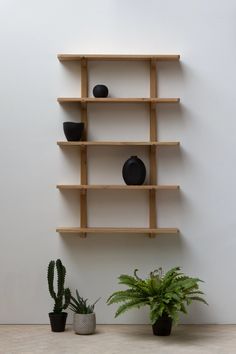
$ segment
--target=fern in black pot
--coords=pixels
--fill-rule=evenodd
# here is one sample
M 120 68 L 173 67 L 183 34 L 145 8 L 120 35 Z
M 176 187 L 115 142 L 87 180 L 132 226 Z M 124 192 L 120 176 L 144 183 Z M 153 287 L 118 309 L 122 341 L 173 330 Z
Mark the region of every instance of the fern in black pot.
M 147 305 L 150 309 L 150 318 L 152 325 L 154 335 L 165 336 L 170 335 L 172 327 L 172 323 L 177 323 L 180 312 L 187 313 L 186 306 L 191 304 L 194 301 L 199 301 L 207 304 L 203 297 L 202 298 L 203 293 L 199 288 L 200 279 L 187 276 L 180 271 L 180 267 L 171 268 L 166 274 L 163 274 L 162 268 L 152 271 L 147 279 L 143 279 L 137 276 L 137 270 L 134 271 L 134 276 L 126 275 L 124 274 L 119 277 L 119 284 L 122 284 L 128 287 L 128 289 L 114 292 L 108 299 L 106 303 L 111 304 L 122 303 L 118 308 L 115 317 L 116 317 L 133 308 L 139 308 Z

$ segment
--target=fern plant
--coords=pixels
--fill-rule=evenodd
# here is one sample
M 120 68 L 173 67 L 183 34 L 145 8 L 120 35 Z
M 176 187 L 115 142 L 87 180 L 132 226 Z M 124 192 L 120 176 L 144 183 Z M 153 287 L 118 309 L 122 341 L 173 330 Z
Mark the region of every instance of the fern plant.
M 95 301 L 92 305 L 88 305 L 87 303 L 88 299 L 84 299 L 84 298 L 80 296 L 78 291 L 76 288 L 76 298 L 72 296 L 71 297 L 70 304 L 70 308 L 74 313 L 81 314 L 89 314 L 94 312 L 94 308 L 96 303 L 98 302 L 100 298 Z
M 199 290 L 199 285 L 200 279 L 187 276 L 181 272 L 180 267 L 174 267 L 165 274 L 163 274 L 162 268 L 152 271 L 147 279 L 143 279 L 137 276 L 137 268 L 134 272 L 134 276 L 126 275 L 124 274 L 119 276 L 119 284 L 122 284 L 128 287 L 128 289 L 114 292 L 107 300 L 108 305 L 112 304 L 123 303 L 118 308 L 114 317 L 116 317 L 133 308 L 139 308 L 148 305 L 150 308 L 150 318 L 152 325 L 156 322 L 158 318 L 163 315 L 167 315 L 176 323 L 178 319 L 179 312 L 187 313 L 186 306 L 191 304 L 192 301 L 199 301 L 207 304 L 203 297 L 204 293 Z
M 51 296 L 54 300 L 55 302 L 53 310 L 54 313 L 59 314 L 69 306 L 71 295 L 70 289 L 68 288 L 65 289 L 64 286 L 65 281 L 66 269 L 62 263 L 60 259 L 57 259 L 55 263 L 53 260 L 49 262 L 47 275 L 49 292 Z M 55 266 L 56 264 L 57 276 L 57 293 L 54 289 L 54 276 Z

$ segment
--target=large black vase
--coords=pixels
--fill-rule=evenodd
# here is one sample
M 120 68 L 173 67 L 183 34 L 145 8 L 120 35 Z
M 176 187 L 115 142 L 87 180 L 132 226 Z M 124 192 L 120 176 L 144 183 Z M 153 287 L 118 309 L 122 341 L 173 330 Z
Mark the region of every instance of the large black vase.
M 160 317 L 158 319 L 153 326 L 152 324 L 153 333 L 154 335 L 161 336 L 168 336 L 171 334 L 172 324 L 172 319 L 167 315 L 169 314 L 165 313 Z
M 65 312 L 59 313 L 59 314 L 51 312 L 49 315 L 51 327 L 52 332 L 64 332 L 65 330 L 66 321 L 67 317 L 67 313 Z
M 144 183 L 146 175 L 146 169 L 144 164 L 141 159 L 140 159 L 136 156 L 131 156 L 125 163 L 122 170 L 123 179 L 127 185 L 141 185 Z
M 81 140 L 84 127 L 84 123 L 80 122 L 79 123 L 73 122 L 64 122 L 63 125 L 64 132 L 66 137 L 68 141 L 79 141 Z
M 108 95 L 108 89 L 105 85 L 101 84 L 96 85 L 93 89 L 93 93 L 94 97 L 99 98 L 107 97 Z

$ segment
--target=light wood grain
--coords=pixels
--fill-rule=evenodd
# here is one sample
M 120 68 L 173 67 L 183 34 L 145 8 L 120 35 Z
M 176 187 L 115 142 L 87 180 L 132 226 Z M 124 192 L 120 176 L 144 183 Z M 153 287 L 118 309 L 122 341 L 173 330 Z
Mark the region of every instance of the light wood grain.
M 109 98 L 97 98 L 89 97 L 85 98 L 81 97 L 60 97 L 56 99 L 58 100 L 57 101 L 62 104 L 65 103 L 144 103 L 165 104 L 178 103 L 180 102 L 180 98 Z
M 178 147 L 180 144 L 180 142 L 152 142 L 154 141 L 146 142 L 139 142 L 141 141 L 135 142 L 131 142 L 111 141 L 72 141 L 58 141 L 57 144 L 61 147 L 67 147 L 80 146 L 78 147 L 85 146 L 146 146 L 167 147 Z
M 150 146 L 149 150 L 150 168 L 150 184 L 154 185 L 157 184 L 157 161 L 156 150 L 157 150 L 155 146 Z
M 150 146 L 149 151 L 149 163 L 150 185 L 157 185 L 157 150 L 154 146 Z M 157 228 L 157 214 L 156 197 L 156 193 L 154 189 L 149 191 L 149 228 L 153 229 Z M 153 58 L 150 62 L 150 98 L 157 98 L 157 63 Z M 150 103 L 149 107 L 150 117 L 150 141 L 157 141 L 157 115 L 156 104 Z M 151 232 L 148 237 L 155 237 Z
M 74 234 L 87 233 L 118 234 L 150 234 L 178 234 L 179 230 L 176 228 L 157 228 L 153 229 L 147 228 L 126 228 L 102 227 L 90 227 L 86 228 L 72 227 L 60 227 L 56 229 L 57 232 L 63 234 Z
M 137 61 L 143 61 L 152 59 L 156 61 L 179 61 L 180 59 L 180 55 L 173 54 L 161 55 L 151 55 L 153 54 L 145 55 L 128 55 L 116 54 L 118 55 L 110 54 L 106 54 L 102 55 L 98 54 L 58 54 L 58 59 L 61 61 L 79 61 L 83 59 L 84 58 L 88 60 L 89 61 Z
M 81 61 L 81 94 L 82 98 L 86 98 L 88 95 L 88 77 L 87 60 L 83 58 Z M 81 228 L 87 228 L 87 193 L 85 189 L 80 195 L 80 224 Z M 88 147 L 84 146 L 81 148 L 80 169 L 81 184 L 87 184 L 87 148 Z M 81 105 L 81 120 L 84 124 L 83 139 L 87 140 L 88 119 L 87 114 L 87 105 Z M 86 238 L 86 233 L 82 233 L 81 236 Z
M 156 61 L 152 59 L 150 62 L 150 98 L 157 98 L 157 65 Z
M 70 185 L 64 184 L 61 184 L 57 185 L 57 188 L 61 190 L 81 190 L 85 189 L 90 190 L 177 190 L 179 189 L 179 185 L 84 185 L 74 184 Z

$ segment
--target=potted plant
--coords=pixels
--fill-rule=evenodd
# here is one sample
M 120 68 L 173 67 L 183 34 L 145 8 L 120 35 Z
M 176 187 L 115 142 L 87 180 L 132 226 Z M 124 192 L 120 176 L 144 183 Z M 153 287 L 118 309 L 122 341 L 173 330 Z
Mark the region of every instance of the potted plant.
M 84 299 L 84 298 L 80 296 L 78 291 L 76 288 L 76 298 L 72 296 L 71 297 L 70 304 L 70 308 L 74 313 L 74 320 L 73 324 L 74 330 L 76 334 L 81 334 L 85 335 L 94 333 L 96 328 L 96 317 L 94 311 L 95 304 L 99 301 L 100 298 L 95 301 L 92 305 L 88 305 L 87 303 L 88 299 Z
M 62 311 L 69 306 L 71 295 L 70 288 L 64 288 L 66 269 L 62 263 L 60 259 L 57 259 L 55 263 L 53 260 L 49 262 L 47 275 L 49 292 L 55 303 L 54 305 L 53 312 L 50 312 L 49 315 L 51 326 L 51 330 L 54 332 L 62 332 L 65 330 L 65 326 L 67 317 L 67 313 Z M 57 294 L 54 290 L 54 276 L 55 264 L 57 271 Z
M 175 324 L 178 320 L 178 316 L 179 312 L 187 313 L 186 305 L 190 305 L 193 300 L 200 301 L 206 304 L 208 303 L 200 296 L 204 294 L 199 289 L 199 285 L 200 279 L 187 276 L 180 271 L 180 267 L 175 267 L 170 270 L 164 275 L 161 268 L 150 273 L 149 278 L 143 279 L 137 276 L 137 268 L 134 272 L 134 276 L 126 275 L 121 275 L 119 278 L 119 284 L 127 285 L 128 289 L 114 292 L 107 300 L 108 305 L 116 303 L 123 303 L 117 310 L 115 317 L 116 317 L 128 310 L 134 308 L 139 308 L 148 305 L 150 308 L 150 318 L 152 325 L 154 335 L 165 336 L 170 335 L 173 321 Z

